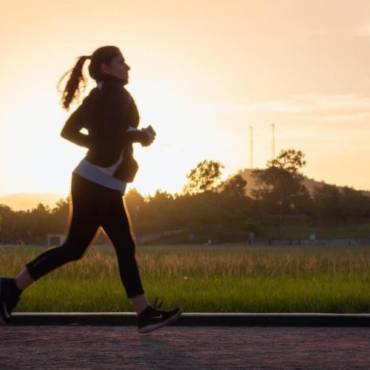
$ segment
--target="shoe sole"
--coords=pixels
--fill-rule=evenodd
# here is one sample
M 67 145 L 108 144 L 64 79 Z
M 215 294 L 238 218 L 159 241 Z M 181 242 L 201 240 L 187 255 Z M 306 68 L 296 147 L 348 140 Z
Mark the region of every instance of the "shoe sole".
M 0 301 L 0 324 L 5 325 L 6 325 L 8 320 L 9 320 L 10 316 L 7 310 L 6 304 L 2 301 Z M 2 295 L 2 283 L 4 279 L 2 278 L 0 278 L 0 298 Z
M 161 322 L 156 324 L 149 325 L 143 328 L 138 329 L 138 332 L 141 333 L 147 333 L 164 326 L 175 321 L 180 317 L 183 312 L 184 311 L 180 310 L 174 316 L 170 317 L 164 321 Z

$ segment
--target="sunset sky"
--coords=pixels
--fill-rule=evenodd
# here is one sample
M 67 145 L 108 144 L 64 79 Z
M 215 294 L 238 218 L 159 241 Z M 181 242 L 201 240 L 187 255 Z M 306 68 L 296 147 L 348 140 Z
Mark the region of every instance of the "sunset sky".
M 74 1 L 15 0 L 3 3 L 0 15 L 1 64 L 0 155 L 0 195 L 21 192 L 55 192 L 66 196 L 70 189 L 71 172 L 87 151 L 59 137 L 66 119 L 76 107 L 67 112 L 62 109 L 56 85 L 61 75 L 73 66 L 80 55 L 90 54 L 102 45 L 115 45 L 119 47 L 131 68 L 128 89 L 136 100 L 141 116 L 141 126 L 152 125 L 158 133 L 156 142 L 148 148 L 136 146 L 135 155 L 141 166 L 135 181 L 131 186 L 144 193 L 151 193 L 158 188 L 173 192 L 181 190 L 187 172 L 203 159 L 219 160 L 225 165 L 225 175 L 250 166 L 249 147 L 249 127 L 254 126 L 254 167 L 263 168 L 271 157 L 271 123 L 276 125 L 276 153 L 287 148 L 301 149 L 306 155 L 307 166 L 302 170 L 308 177 L 334 184 L 352 186 L 357 189 L 370 190 L 370 174 L 368 162 L 370 152 L 370 0 L 248 0 L 208 1 L 196 0 Z M 85 93 L 96 84 L 89 76 L 90 84 Z

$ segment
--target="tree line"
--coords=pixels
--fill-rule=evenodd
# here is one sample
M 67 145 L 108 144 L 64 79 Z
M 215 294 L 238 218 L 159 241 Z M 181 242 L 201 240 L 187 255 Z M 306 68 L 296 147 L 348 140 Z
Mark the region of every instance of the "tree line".
M 132 227 L 136 236 L 162 234 L 165 239 L 171 242 L 203 242 L 210 239 L 218 241 L 238 241 L 253 237 L 269 237 L 267 230 L 281 230 L 283 226 L 312 226 L 345 225 L 367 222 L 370 218 L 370 197 L 350 187 L 340 188 L 334 185 L 322 184 L 311 194 L 303 184 L 304 177 L 302 170 L 305 164 L 304 154 L 301 150 L 288 149 L 281 151 L 277 157 L 267 163 L 265 169 L 257 169 L 252 172 L 257 184 L 250 197 L 246 195 L 247 183 L 243 176 L 243 169 L 222 181 L 223 163 L 205 159 L 187 174 L 187 181 L 181 192 L 173 194 L 159 189 L 155 194 L 145 198 L 135 189 L 131 189 L 125 196 L 125 205 L 129 213 Z M 14 211 L 6 205 L 0 205 L 0 243 L 45 244 L 47 233 L 67 233 L 70 214 L 70 198 L 61 199 L 52 210 L 40 202 L 35 209 L 24 211 Z

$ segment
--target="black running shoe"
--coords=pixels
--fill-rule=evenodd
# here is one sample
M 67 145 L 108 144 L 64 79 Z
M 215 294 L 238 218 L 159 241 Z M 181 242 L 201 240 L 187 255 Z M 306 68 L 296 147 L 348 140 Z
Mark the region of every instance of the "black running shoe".
M 139 333 L 146 333 L 152 331 L 168 324 L 177 320 L 181 316 L 182 312 L 181 308 L 176 308 L 172 310 L 167 311 L 156 309 L 161 306 L 163 302 L 158 304 L 158 298 L 155 298 L 153 306 L 149 305 L 146 309 L 139 314 L 137 318 L 138 328 Z
M 16 306 L 20 298 L 21 291 L 16 285 L 14 279 L 8 278 L 0 278 L 0 322 L 7 323 L 11 317 L 11 313 Z

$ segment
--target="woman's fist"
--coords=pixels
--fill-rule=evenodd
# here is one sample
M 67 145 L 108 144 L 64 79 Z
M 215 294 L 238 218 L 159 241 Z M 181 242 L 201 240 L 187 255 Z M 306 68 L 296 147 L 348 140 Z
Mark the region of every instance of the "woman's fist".
M 141 142 L 142 146 L 149 146 L 154 141 L 156 134 L 152 127 L 150 126 L 149 126 L 146 128 L 141 129 L 141 131 L 143 134 L 143 136 Z

